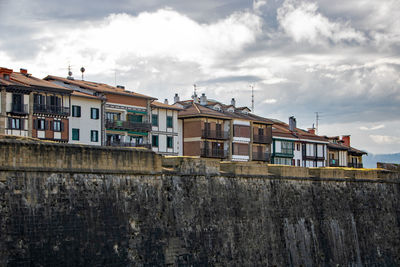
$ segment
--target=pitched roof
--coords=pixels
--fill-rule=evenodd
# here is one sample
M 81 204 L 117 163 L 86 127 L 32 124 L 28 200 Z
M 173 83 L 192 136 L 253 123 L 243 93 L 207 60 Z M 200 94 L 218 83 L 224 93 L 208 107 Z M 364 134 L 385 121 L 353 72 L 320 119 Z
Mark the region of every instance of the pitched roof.
M 83 97 L 88 98 L 101 100 L 102 99 L 101 97 L 89 94 L 77 91 L 73 91 L 72 94 L 72 96 Z
M 49 75 L 43 79 L 49 81 L 53 80 L 63 82 L 66 84 L 70 84 L 73 85 L 86 89 L 92 90 L 97 92 L 106 93 L 117 94 L 134 97 L 144 98 L 149 99 L 156 100 L 157 98 L 126 90 L 125 89 L 112 86 L 102 83 L 80 80 L 76 80 L 50 75 Z
M 0 77 L 0 84 L 7 86 L 13 86 L 34 87 L 38 87 L 56 90 L 60 91 L 71 92 L 72 90 L 41 79 L 35 77 L 30 74 L 23 74 L 19 72 L 11 72 L 9 80 L 5 80 L 3 77 Z
M 153 101 L 151 104 L 152 107 L 168 109 L 180 110 L 184 109 L 182 108 L 177 106 L 171 105 L 156 101 Z

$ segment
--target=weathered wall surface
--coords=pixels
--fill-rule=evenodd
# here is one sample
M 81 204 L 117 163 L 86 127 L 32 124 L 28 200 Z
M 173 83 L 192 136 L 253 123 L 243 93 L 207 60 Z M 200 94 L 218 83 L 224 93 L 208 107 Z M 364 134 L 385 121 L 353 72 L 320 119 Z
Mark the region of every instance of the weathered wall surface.
M 82 151 L 78 146 L 54 145 L 46 146 L 45 150 L 54 155 L 53 159 L 42 154 L 35 160 L 40 162 L 46 156 L 49 171 L 44 168 L 32 168 L 33 160 L 22 168 L 6 158 L 13 157 L 17 160 L 26 149 L 33 150 L 42 145 L 0 141 L 0 266 L 162 266 L 170 264 L 176 266 L 337 266 L 400 266 L 400 199 L 399 172 L 377 172 L 373 174 L 348 175 L 339 170 L 326 172 L 316 168 L 311 171 L 292 169 L 279 172 L 280 167 L 253 164 L 251 169 L 240 163 L 233 165 L 229 163 L 218 164 L 213 160 L 166 159 L 163 165 L 168 168 L 161 172 L 161 160 L 150 152 L 123 149 L 110 151 L 86 148 Z M 99 156 L 113 158 L 109 154 L 126 155 L 118 159 L 122 162 L 96 166 L 98 170 L 75 163 L 73 171 L 65 167 L 54 168 L 53 163 L 72 153 L 82 153 L 87 158 Z M 133 161 L 132 166 L 141 160 L 140 171 L 129 167 L 126 161 Z M 120 171 L 114 166 L 125 166 Z M 293 175 L 283 178 L 282 173 Z

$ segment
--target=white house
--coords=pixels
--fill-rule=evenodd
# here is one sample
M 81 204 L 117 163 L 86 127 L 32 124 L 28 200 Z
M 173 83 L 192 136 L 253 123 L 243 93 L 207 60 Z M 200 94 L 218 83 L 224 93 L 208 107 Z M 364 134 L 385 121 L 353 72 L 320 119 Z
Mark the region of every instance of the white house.
M 182 151 L 182 141 L 181 128 L 178 124 L 178 113 L 181 108 L 176 106 L 169 105 L 166 100 L 164 104 L 154 100 L 151 104 L 151 121 L 152 125 L 151 138 L 152 150 L 158 153 L 165 155 L 179 155 L 180 151 Z
M 70 126 L 69 129 L 69 143 L 81 144 L 90 145 L 102 145 L 102 127 L 103 123 L 102 108 L 102 100 L 100 97 L 76 91 L 74 91 L 71 96 L 71 111 L 69 119 Z

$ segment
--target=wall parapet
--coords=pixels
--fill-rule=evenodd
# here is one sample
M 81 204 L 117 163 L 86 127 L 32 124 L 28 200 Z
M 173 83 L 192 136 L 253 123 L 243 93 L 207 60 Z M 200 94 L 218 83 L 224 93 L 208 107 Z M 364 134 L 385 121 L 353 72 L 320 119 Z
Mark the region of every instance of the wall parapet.
M 259 162 L 226 162 L 215 159 L 192 157 L 162 156 L 152 151 L 141 148 L 127 148 L 105 147 L 70 144 L 65 144 L 42 142 L 30 140 L 0 139 L 0 172 L 12 171 L 70 173 L 123 174 L 170 174 L 238 177 L 259 177 L 272 178 L 311 179 L 363 180 L 367 181 L 382 180 L 393 182 L 399 182 L 400 176 L 400 164 L 378 163 L 378 169 L 324 168 L 310 168 L 270 164 Z
M 85 173 L 104 173 L 109 174 L 113 173 L 130 174 L 154 174 L 161 173 L 161 156 L 149 150 L 136 148 L 114 148 L 69 144 L 64 144 L 40 142 L 35 142 L 23 140 L 6 140 L 0 140 L 0 170 L 5 171 L 19 171 L 17 170 L 40 172 L 62 172 Z

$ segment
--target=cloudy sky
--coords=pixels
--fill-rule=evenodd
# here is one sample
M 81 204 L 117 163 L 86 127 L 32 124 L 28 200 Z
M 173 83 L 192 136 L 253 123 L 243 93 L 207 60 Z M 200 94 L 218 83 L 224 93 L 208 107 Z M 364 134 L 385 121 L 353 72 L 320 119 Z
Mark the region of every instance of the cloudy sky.
M 319 133 L 327 135 L 352 134 L 352 146 L 374 153 L 392 153 L 400 152 L 400 5 L 399 0 L 321 0 L 317 1 L 301 0 L 204 0 L 200 1 L 180 0 L 165 1 L 109 0 L 66 1 L 56 0 L 0 0 L 0 66 L 17 69 L 24 67 L 35 76 L 42 78 L 49 74 L 67 77 L 67 68 L 70 63 L 75 78 L 80 78 L 80 66 L 86 67 L 85 80 L 124 85 L 128 89 L 157 97 L 162 101 L 167 97 L 171 102 L 175 93 L 179 93 L 181 99 L 188 99 L 193 93 L 193 84 L 198 85 L 198 92 L 227 103 L 234 96 L 240 106 L 251 106 L 251 84 L 255 87 L 255 112 L 261 115 L 286 121 L 290 115 L 296 116 L 299 127 L 310 128 L 315 121 L 315 112 L 320 112 Z

